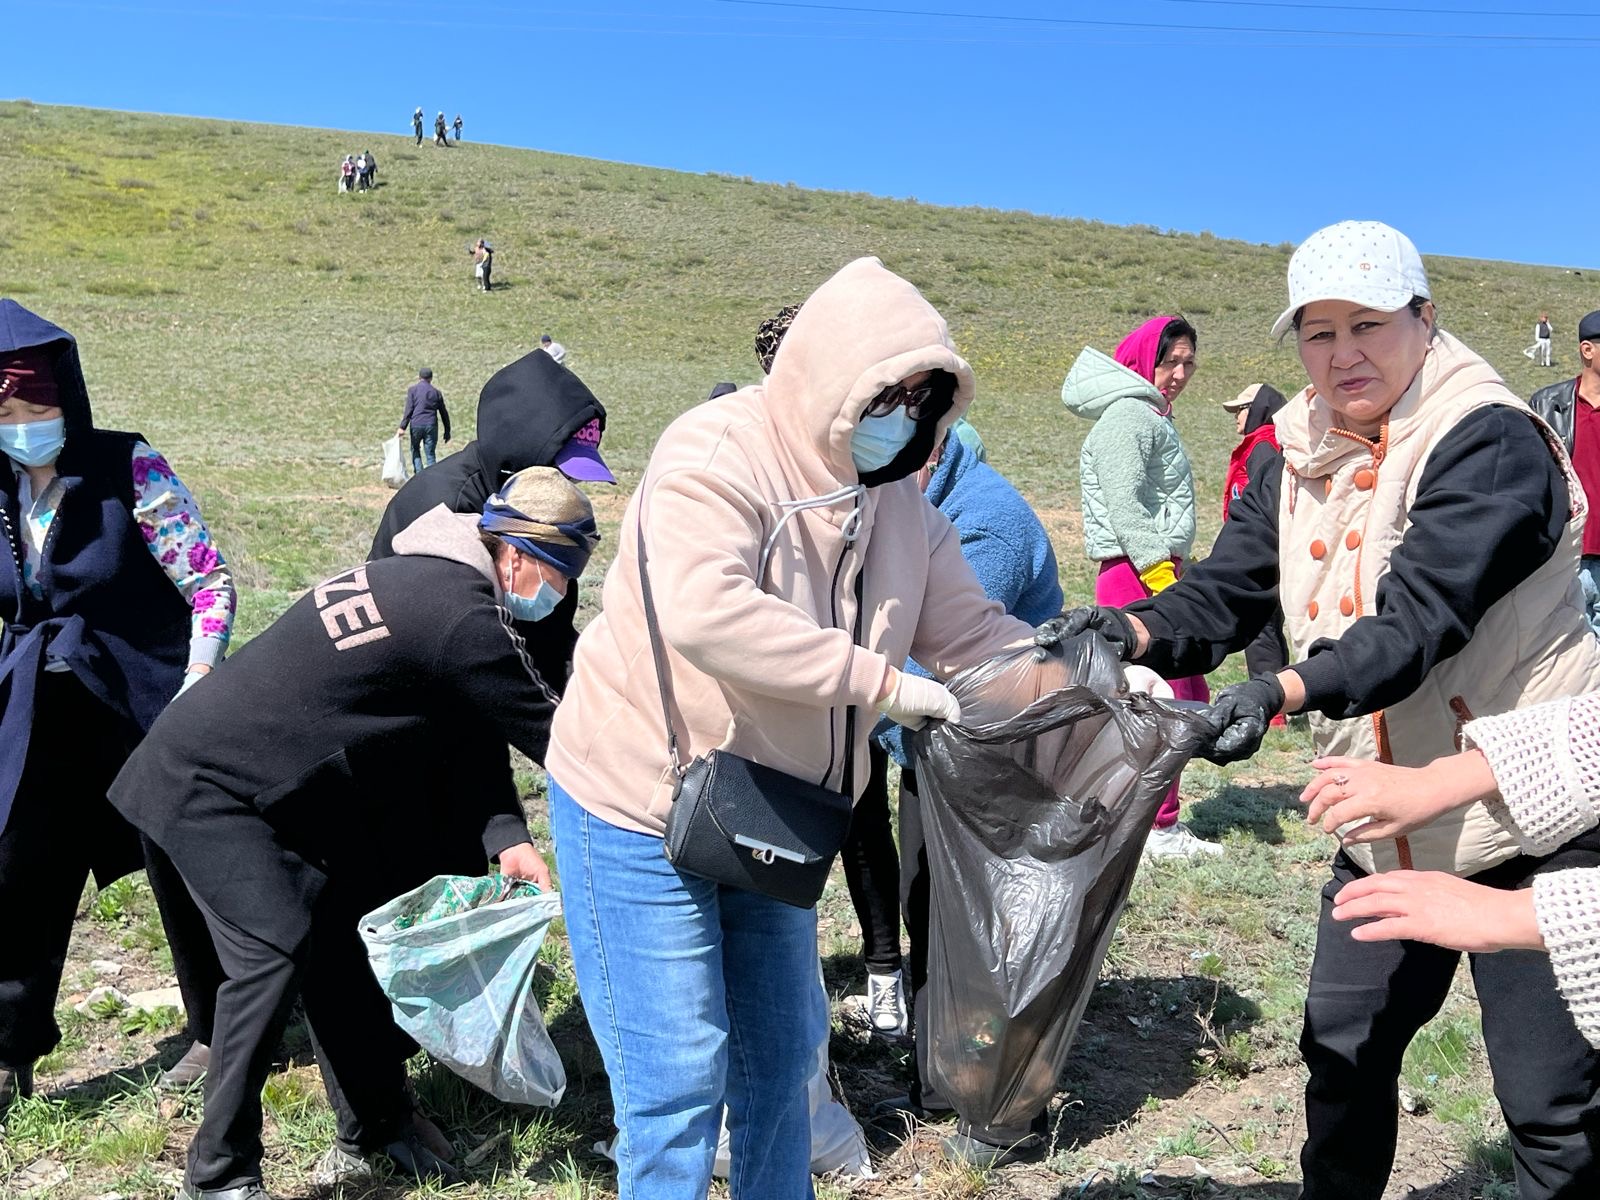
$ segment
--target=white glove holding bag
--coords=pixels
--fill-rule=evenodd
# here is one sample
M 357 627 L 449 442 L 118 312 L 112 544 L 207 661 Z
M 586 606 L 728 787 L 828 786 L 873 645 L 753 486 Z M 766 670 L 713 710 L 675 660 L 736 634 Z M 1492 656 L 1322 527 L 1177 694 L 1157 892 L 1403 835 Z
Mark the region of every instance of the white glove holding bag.
M 939 719 L 954 723 L 959 722 L 961 715 L 960 705 L 946 687 L 935 680 L 896 671 L 893 685 L 887 697 L 878 703 L 878 709 L 892 721 L 909 729 L 920 729 L 930 719 Z

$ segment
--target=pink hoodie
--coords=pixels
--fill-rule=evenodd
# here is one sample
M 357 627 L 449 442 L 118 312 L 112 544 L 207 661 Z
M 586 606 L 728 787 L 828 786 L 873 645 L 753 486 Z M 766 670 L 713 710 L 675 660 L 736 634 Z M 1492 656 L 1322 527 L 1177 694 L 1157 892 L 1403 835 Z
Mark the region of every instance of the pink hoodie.
M 944 321 L 915 288 L 870 257 L 846 265 L 803 304 L 764 383 L 700 404 L 673 421 L 655 447 L 643 483 L 624 512 L 616 558 L 603 585 L 603 609 L 579 639 L 571 681 L 556 715 L 546 764 L 551 775 L 583 808 L 617 826 L 660 836 L 673 790 L 662 712 L 642 608 L 636 540 L 642 510 L 652 583 L 675 697 L 673 718 L 685 758 L 719 747 L 806 779 L 842 789 L 844 709 L 857 705 L 854 795 L 865 785 L 869 736 L 891 667 L 911 656 L 942 679 L 1031 637 L 1033 630 L 988 599 L 963 556 L 955 530 L 908 477 L 858 494 L 849 439 L 868 401 L 886 386 L 921 370 L 943 369 L 958 379 L 954 406 L 940 423 L 947 429 L 972 403 L 973 372 L 954 350 Z M 856 575 L 865 580 L 862 645 L 853 644 Z M 787 514 L 784 505 L 837 495 L 837 501 Z
M 1161 336 L 1167 325 L 1177 318 L 1170 315 L 1162 315 L 1151 318 L 1130 332 L 1117 347 L 1114 356 L 1116 361 L 1153 383 Z

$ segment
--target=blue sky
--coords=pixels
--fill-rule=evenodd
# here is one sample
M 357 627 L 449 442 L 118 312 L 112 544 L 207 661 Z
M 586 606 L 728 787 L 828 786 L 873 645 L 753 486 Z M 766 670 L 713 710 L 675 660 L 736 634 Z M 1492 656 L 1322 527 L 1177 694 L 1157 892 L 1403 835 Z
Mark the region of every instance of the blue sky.
M 835 4 L 732 0 L 598 0 L 557 4 L 431 0 L 33 0 L 9 7 L 3 93 L 49 102 L 402 133 L 414 106 L 463 114 L 467 139 L 821 187 L 1201 231 L 1262 242 L 1297 241 L 1322 224 L 1348 217 L 1379 217 L 1407 231 L 1425 252 L 1600 267 L 1592 166 L 1600 130 L 1595 80 L 1600 21 L 1577 0 L 1128 0 L 1101 4 L 1028 0 L 872 0 Z

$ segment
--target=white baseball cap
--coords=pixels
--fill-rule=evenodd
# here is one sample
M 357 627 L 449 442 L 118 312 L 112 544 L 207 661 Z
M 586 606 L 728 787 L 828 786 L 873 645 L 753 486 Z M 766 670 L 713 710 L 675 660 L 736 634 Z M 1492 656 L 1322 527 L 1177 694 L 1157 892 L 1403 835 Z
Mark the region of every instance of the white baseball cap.
M 1389 313 L 1406 307 L 1414 297 L 1432 298 L 1421 256 L 1410 239 L 1394 228 L 1377 221 L 1345 221 L 1322 228 L 1308 237 L 1292 255 L 1288 270 L 1289 305 L 1273 325 L 1272 336 L 1280 339 L 1292 325 L 1295 313 L 1310 303 L 1325 300 L 1342 300 Z

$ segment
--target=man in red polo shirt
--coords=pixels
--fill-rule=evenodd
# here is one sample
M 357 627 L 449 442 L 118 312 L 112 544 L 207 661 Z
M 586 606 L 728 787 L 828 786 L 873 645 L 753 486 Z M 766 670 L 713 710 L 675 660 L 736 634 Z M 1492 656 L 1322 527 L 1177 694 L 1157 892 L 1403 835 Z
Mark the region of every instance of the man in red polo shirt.
M 1590 505 L 1582 543 L 1580 570 L 1591 626 L 1600 634 L 1600 309 L 1587 314 L 1579 324 L 1580 375 L 1573 379 L 1538 390 L 1530 399 L 1531 407 L 1563 437 Z

